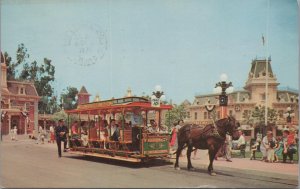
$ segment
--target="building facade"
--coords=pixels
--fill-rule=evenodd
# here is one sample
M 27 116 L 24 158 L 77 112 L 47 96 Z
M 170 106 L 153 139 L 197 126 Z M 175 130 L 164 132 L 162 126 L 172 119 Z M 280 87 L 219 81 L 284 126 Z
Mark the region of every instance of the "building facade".
M 1 130 L 3 135 L 9 134 L 10 130 L 15 126 L 16 126 L 18 130 L 18 134 L 32 133 L 32 132 L 38 125 L 38 102 L 40 98 L 33 83 L 28 81 L 7 81 L 7 68 L 6 64 L 5 59 L 1 52 L 1 113 Z
M 238 120 L 246 136 L 246 139 L 255 138 L 257 132 L 261 132 L 261 123 L 259 127 L 257 123 L 250 123 L 249 118 L 252 111 L 254 111 L 255 107 L 264 107 L 266 103 L 266 78 L 268 82 L 268 86 L 267 107 L 276 110 L 277 114 L 277 121 L 274 123 L 268 123 L 268 125 L 265 129 L 272 130 L 275 135 L 281 135 L 283 129 L 293 126 L 298 129 L 299 114 L 298 99 L 299 94 L 298 91 L 288 88 L 278 88 L 279 84 L 275 75 L 272 70 L 271 64 L 271 60 L 256 59 L 252 61 L 250 70 L 244 88 L 228 94 L 228 98 L 227 115 L 233 115 Z M 198 124 L 207 124 L 212 123 L 212 114 L 209 110 L 209 108 L 214 108 L 217 118 L 220 118 L 219 94 L 205 94 L 203 95 L 197 95 L 192 103 L 185 101 L 185 106 L 188 113 L 188 118 L 184 121 L 186 122 Z M 295 115 L 292 118 L 291 123 L 287 123 L 286 118 L 284 115 L 287 111 L 289 106 Z M 268 72 L 265 71 L 268 66 Z

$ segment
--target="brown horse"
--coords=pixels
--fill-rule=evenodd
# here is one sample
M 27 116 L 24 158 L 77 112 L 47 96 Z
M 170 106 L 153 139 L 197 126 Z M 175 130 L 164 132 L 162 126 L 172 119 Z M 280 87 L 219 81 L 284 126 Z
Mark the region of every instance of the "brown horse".
M 178 164 L 178 160 L 181 153 L 184 148 L 188 146 L 187 153 L 188 164 L 187 166 L 188 170 L 193 169 L 191 162 L 191 152 L 193 151 L 193 147 L 196 149 L 209 149 L 209 155 L 210 163 L 208 167 L 208 172 L 212 175 L 217 175 L 213 170 L 213 163 L 215 156 L 219 149 L 225 141 L 226 135 L 227 134 L 231 135 L 234 140 L 238 138 L 237 125 L 235 118 L 231 117 L 221 119 L 215 122 L 216 125 L 212 124 L 205 126 L 187 124 L 180 128 L 177 135 L 178 139 L 178 148 L 176 152 L 176 156 L 175 169 L 180 170 Z

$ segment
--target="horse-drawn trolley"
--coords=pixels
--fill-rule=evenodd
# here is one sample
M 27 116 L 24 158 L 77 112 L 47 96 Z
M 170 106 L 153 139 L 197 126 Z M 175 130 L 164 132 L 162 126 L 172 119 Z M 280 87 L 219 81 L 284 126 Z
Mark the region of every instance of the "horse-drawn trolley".
M 79 105 L 77 109 L 66 111 L 68 115 L 68 123 L 70 132 L 69 143 L 70 148 L 69 153 L 90 156 L 121 160 L 135 162 L 139 162 L 148 160 L 152 158 L 164 158 L 169 156 L 169 138 L 168 129 L 161 124 L 162 120 L 162 114 L 171 109 L 172 105 L 166 105 L 162 104 L 154 106 L 151 103 L 148 99 L 140 97 L 126 97 L 124 98 L 114 99 L 89 103 Z

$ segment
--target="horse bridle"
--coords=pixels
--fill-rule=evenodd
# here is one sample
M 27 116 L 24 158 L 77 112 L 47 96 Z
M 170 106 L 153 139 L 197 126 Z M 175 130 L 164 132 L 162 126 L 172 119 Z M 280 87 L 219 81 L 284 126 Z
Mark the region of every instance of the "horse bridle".
M 226 127 L 228 127 L 229 124 L 230 126 L 230 122 L 231 118 L 229 116 L 228 118 Z M 230 134 L 228 131 L 228 129 L 225 134 L 232 136 L 233 134 L 234 133 Z

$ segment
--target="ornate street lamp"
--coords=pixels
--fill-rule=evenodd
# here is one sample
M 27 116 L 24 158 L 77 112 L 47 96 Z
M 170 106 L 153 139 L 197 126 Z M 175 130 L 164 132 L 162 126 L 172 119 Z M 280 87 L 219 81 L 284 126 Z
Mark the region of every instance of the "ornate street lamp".
M 156 85 L 155 87 L 155 91 L 153 92 L 152 93 L 152 97 L 154 97 L 154 96 L 159 99 L 162 97 L 163 99 L 164 97 L 164 91 L 163 93 L 162 89 L 160 85 Z
M 163 100 L 161 101 L 165 100 L 165 96 L 160 85 L 156 85 L 155 87 L 155 91 L 153 93 L 152 91 L 151 102 L 151 106 L 154 107 L 160 107 L 160 101 Z M 157 113 L 156 116 L 156 120 L 158 115 L 158 127 L 162 126 L 159 124 L 161 124 L 161 120 L 160 109 L 157 116 Z
M 155 86 L 155 91 L 153 92 L 152 93 L 151 99 L 152 105 L 153 106 L 159 107 L 160 105 L 160 101 L 163 100 L 161 101 L 165 100 L 165 96 L 163 91 L 162 90 L 160 85 L 156 85 L 158 86 Z
M 214 90 L 215 93 L 219 94 L 219 104 L 221 108 L 221 118 L 225 118 L 225 117 L 227 114 L 227 109 L 226 109 L 228 102 L 228 98 L 227 93 L 232 93 L 233 91 L 233 87 L 232 82 L 227 82 L 228 77 L 227 76 L 226 74 L 221 74 L 220 79 L 221 81 L 217 83 L 216 84 Z

